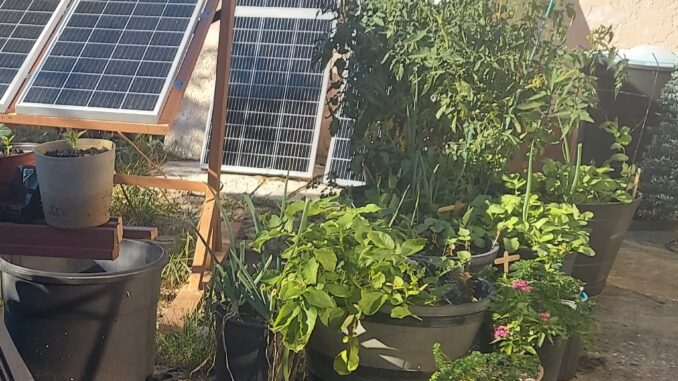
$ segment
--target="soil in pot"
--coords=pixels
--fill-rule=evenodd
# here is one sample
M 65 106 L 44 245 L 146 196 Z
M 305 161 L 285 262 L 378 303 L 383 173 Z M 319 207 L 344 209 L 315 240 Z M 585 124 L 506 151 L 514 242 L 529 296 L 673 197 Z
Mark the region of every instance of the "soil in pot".
M 266 352 L 268 343 L 269 331 L 266 324 L 258 319 L 229 315 L 226 306 L 221 305 L 216 308 L 215 314 L 216 320 L 216 332 L 217 346 L 215 364 L 216 371 L 215 376 L 215 381 L 267 381 L 269 365 Z
M 306 351 L 308 365 L 312 374 L 318 379 L 329 381 L 347 380 L 366 381 L 386 380 L 391 381 L 405 380 L 416 381 L 427 381 L 436 369 L 432 348 L 435 343 L 440 343 L 442 350 L 450 360 L 460 358 L 468 352 L 481 325 L 486 312 L 490 305 L 490 296 L 493 290 L 492 286 L 487 281 L 477 281 L 474 295 L 478 301 L 457 305 L 436 306 L 432 307 L 410 306 L 411 310 L 419 319 L 409 317 L 401 320 L 390 318 L 389 311 L 384 309 L 378 313 L 363 320 L 361 324 L 363 330 L 360 336 L 360 367 L 349 376 L 339 376 L 333 369 L 333 357 L 343 349 L 340 334 L 320 324 L 316 326 Z
M 109 222 L 112 197 L 115 156 L 115 145 L 112 141 L 97 139 L 78 139 L 76 148 L 72 149 L 69 143 L 64 140 L 42 144 L 34 149 L 37 165 L 37 172 L 45 220 L 51 226 L 68 229 L 77 229 L 95 227 Z
M 590 238 L 590 244 L 596 255 L 592 257 L 578 255 L 574 265 L 573 276 L 585 282 L 587 291 L 590 296 L 596 296 L 602 293 L 621 246 L 640 202 L 640 198 L 629 204 L 616 203 L 579 205 L 579 209 L 583 211 L 590 211 L 594 213 L 594 218 L 589 222 L 589 226 L 592 230 Z

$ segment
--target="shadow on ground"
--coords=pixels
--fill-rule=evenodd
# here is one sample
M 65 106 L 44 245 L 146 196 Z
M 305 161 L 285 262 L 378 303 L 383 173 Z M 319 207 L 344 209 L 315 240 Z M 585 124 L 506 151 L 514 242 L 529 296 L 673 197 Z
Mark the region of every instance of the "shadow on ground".
M 626 380 L 643 381 L 647 380 L 662 381 L 678 380 L 678 254 L 666 249 L 665 242 L 678 238 L 678 232 L 630 232 L 620 252 L 604 293 L 596 301 L 599 307 L 598 313 L 600 321 L 598 331 L 593 340 L 588 357 L 581 362 L 576 381 L 622 381 Z

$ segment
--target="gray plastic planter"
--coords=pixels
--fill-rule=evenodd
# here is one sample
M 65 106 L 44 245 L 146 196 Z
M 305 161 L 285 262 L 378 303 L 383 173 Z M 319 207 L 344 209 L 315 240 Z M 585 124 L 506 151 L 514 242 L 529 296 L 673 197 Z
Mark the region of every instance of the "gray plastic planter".
M 363 332 L 360 336 L 360 367 L 349 376 L 338 376 L 333 368 L 333 358 L 344 348 L 338 333 L 320 324 L 315 329 L 306 352 L 308 365 L 315 378 L 326 381 L 349 380 L 353 381 L 398 380 L 416 380 L 427 381 L 436 369 L 432 350 L 435 343 L 440 343 L 445 354 L 452 360 L 462 357 L 468 352 L 481 325 L 486 312 L 490 305 L 490 298 L 493 288 L 487 281 L 478 282 L 476 296 L 481 300 L 472 303 L 435 307 L 410 306 L 411 311 L 420 318 L 392 319 L 385 310 L 362 321 Z
M 99 139 L 80 139 L 77 144 L 79 149 L 104 148 L 109 151 L 97 155 L 69 158 L 46 156 L 47 152 L 55 150 L 66 150 L 70 148 L 67 141 L 63 140 L 41 144 L 35 148 L 34 153 L 42 203 L 46 222 L 51 226 L 67 229 L 78 229 L 94 227 L 102 225 L 109 221 L 112 198 L 115 158 L 115 144 L 111 141 Z
M 640 202 L 640 198 L 629 204 L 618 203 L 577 205 L 581 211 L 590 211 L 594 213 L 594 218 L 588 225 L 592 230 L 589 243 L 596 253 L 593 257 L 578 255 L 576 259 L 572 275 L 586 283 L 586 289 L 590 296 L 596 296 L 602 293 L 623 241 Z
M 5 257 L 0 260 L 2 275 L 2 294 L 5 305 L 4 318 L 8 330 L 19 352 L 36 380 L 45 381 L 142 381 L 153 374 L 157 304 L 159 297 L 161 272 L 169 258 L 161 247 L 151 242 L 123 240 L 119 257 L 113 261 L 104 261 L 25 257 Z

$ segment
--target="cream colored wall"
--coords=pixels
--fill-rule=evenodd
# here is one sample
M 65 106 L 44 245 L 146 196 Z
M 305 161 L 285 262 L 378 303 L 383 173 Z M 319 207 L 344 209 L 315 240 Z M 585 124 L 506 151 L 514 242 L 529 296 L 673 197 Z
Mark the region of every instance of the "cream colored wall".
M 579 0 L 580 12 L 591 30 L 603 25 L 612 25 L 615 33 L 615 45 L 621 48 L 629 48 L 643 44 L 654 44 L 661 45 L 672 50 L 678 51 L 678 0 Z

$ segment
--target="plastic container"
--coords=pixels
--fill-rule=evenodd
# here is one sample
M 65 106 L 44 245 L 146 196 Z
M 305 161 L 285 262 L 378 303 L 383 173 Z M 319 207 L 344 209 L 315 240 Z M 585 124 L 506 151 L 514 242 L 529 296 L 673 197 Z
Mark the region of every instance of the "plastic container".
M 0 261 L 2 273 L 2 295 L 5 306 L 4 318 L 7 329 L 23 359 L 37 381 L 143 381 L 153 374 L 157 305 L 159 297 L 161 271 L 168 261 L 168 256 L 161 247 L 151 242 L 124 240 L 121 245 L 120 256 L 114 261 L 21 257 L 3 257 Z

